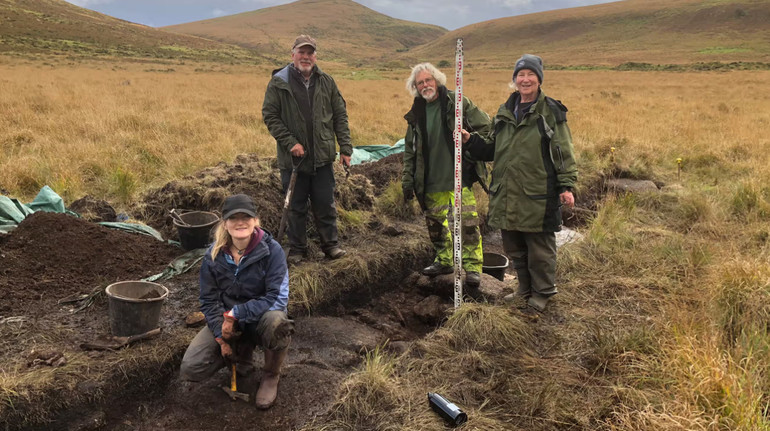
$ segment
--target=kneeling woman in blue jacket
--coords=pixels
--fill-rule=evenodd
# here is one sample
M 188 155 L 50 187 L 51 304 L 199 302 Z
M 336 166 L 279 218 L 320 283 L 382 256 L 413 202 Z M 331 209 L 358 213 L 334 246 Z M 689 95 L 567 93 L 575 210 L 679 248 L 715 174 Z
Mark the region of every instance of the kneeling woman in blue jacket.
M 268 409 L 276 399 L 281 366 L 286 357 L 294 326 L 287 316 L 289 281 L 285 255 L 281 247 L 271 235 L 260 228 L 253 200 L 247 195 L 239 194 L 226 198 L 222 210 L 223 217 L 216 230 L 215 241 L 204 256 L 200 273 L 200 307 L 208 324 L 194 338 L 183 357 L 180 373 L 182 378 L 192 381 L 200 381 L 212 375 L 227 363 L 234 362 L 250 364 L 253 350 L 259 345 L 265 350 L 264 372 L 256 397 L 257 408 Z

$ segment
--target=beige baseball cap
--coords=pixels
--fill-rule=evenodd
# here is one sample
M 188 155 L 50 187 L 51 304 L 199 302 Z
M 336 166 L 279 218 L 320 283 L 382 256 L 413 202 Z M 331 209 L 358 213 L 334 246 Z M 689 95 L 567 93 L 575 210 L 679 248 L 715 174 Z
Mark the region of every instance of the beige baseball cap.
M 304 46 L 311 46 L 315 51 L 316 47 L 316 43 L 315 39 L 307 35 L 301 34 L 303 35 L 298 36 L 294 42 L 292 49 L 295 49 Z

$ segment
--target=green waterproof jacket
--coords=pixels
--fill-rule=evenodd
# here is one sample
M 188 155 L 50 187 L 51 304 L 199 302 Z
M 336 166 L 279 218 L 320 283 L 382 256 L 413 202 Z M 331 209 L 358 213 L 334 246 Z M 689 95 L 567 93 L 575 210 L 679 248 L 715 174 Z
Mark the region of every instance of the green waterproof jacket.
M 423 97 L 416 97 L 410 110 L 404 117 L 408 124 L 405 139 L 405 147 L 403 163 L 402 186 L 404 190 L 413 190 L 421 206 L 425 209 L 425 180 L 426 170 L 424 156 L 424 136 L 426 136 L 426 102 Z M 468 98 L 463 98 L 463 127 L 474 135 L 487 136 L 491 131 L 491 121 L 488 115 L 480 109 Z M 442 116 L 446 133 L 448 150 L 454 154 L 454 143 L 453 138 L 455 123 L 455 93 L 442 86 L 438 86 L 438 97 L 440 101 L 445 101 L 441 104 Z M 487 173 L 485 163 L 473 158 L 468 152 L 463 153 L 463 187 L 470 187 L 475 182 L 480 180 L 485 188 Z
M 549 98 L 541 91 L 537 100 L 519 122 L 513 114 L 516 101 L 520 99 L 519 92 L 513 93 L 506 103 L 501 105 L 494 119 L 493 133 L 485 138 L 486 142 L 478 137 L 472 137 L 468 146 L 470 153 L 481 160 L 494 160 L 490 190 L 489 216 L 488 223 L 491 227 L 524 232 L 555 232 L 561 230 L 562 221 L 559 194 L 573 189 L 577 180 L 577 169 L 573 153 L 572 139 L 566 116 L 567 109 L 559 101 Z
M 278 165 L 280 169 L 293 169 L 290 149 L 299 142 L 308 151 L 310 144 L 315 145 L 312 152 L 314 159 L 310 164 L 308 159 L 300 165 L 299 170 L 308 173 L 314 173 L 316 168 L 333 162 L 336 158 L 336 147 L 338 142 L 341 154 L 352 155 L 352 147 L 345 102 L 333 78 L 323 72 L 315 65 L 314 70 L 316 84 L 313 101 L 313 140 L 308 139 L 305 120 L 290 87 L 289 66 L 275 70 L 266 90 L 262 110 L 263 120 L 272 136 L 276 139 Z

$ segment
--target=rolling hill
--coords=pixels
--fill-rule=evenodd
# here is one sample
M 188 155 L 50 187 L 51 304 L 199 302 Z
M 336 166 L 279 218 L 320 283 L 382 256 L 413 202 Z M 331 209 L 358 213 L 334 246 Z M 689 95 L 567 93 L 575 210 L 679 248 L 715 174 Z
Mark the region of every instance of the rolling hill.
M 403 55 L 408 62 L 448 60 L 453 63 L 456 38 L 463 38 L 467 63 L 510 66 L 523 52 L 540 54 L 546 63 L 562 65 L 605 65 L 614 66 L 630 62 L 642 62 L 662 64 L 679 64 L 699 62 L 770 62 L 770 0 L 627 0 L 611 3 L 496 19 L 467 26 L 448 33 L 435 40 L 414 49 Z
M 0 53 L 47 54 L 85 56 L 116 56 L 207 60 L 222 61 L 260 61 L 259 56 L 244 48 L 191 36 L 167 32 L 150 27 L 121 20 L 70 4 L 61 0 L 0 0 Z
M 326 61 L 343 61 L 354 64 L 373 61 L 386 62 L 396 54 L 433 40 L 447 32 L 443 27 L 395 19 L 374 11 L 351 0 L 300 0 L 292 3 L 224 17 L 165 27 L 163 29 L 173 32 L 192 35 L 238 45 L 256 50 L 265 55 L 270 55 L 280 60 L 288 60 L 292 42 L 298 34 L 307 33 L 318 39 L 319 57 Z
M 542 56 L 548 66 L 616 66 L 630 63 L 683 64 L 719 62 L 770 63 L 770 0 L 631 0 L 496 19 L 471 25 L 449 32 L 441 27 L 391 18 L 350 0 L 300 0 L 287 4 L 239 14 L 156 29 L 114 18 L 58 0 L 0 0 L 0 53 L 40 53 L 91 56 L 117 56 L 207 60 L 229 62 L 259 62 L 265 58 L 274 63 L 288 61 L 291 42 L 300 33 L 310 34 L 318 39 L 321 60 L 342 62 L 358 66 L 406 66 L 420 61 L 453 62 L 456 39 L 463 37 L 467 64 L 480 67 L 507 67 L 524 52 L 536 53 Z

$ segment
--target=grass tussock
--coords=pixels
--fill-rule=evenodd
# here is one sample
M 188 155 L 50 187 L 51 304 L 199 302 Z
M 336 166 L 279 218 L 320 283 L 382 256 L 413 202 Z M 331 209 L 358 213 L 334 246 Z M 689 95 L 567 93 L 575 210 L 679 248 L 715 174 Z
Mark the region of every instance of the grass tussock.
M 397 357 L 386 356 L 380 349 L 368 353 L 360 371 L 350 376 L 343 386 L 329 422 L 312 426 L 312 430 L 355 429 L 390 430 L 411 429 L 441 430 L 445 427 L 444 421 L 428 407 L 427 392 L 436 392 L 459 405 L 471 418 L 474 429 L 497 430 L 512 429 L 504 407 L 513 393 L 522 400 L 529 399 L 529 412 L 537 414 L 546 398 L 557 389 L 552 388 L 531 398 L 521 388 L 522 378 L 511 379 L 512 363 L 531 363 L 527 356 L 531 339 L 528 328 L 505 308 L 486 305 L 465 303 L 442 327 L 425 339 L 415 342 L 408 354 Z
M 742 341 L 750 341 L 753 334 L 766 335 L 770 324 L 770 268 L 765 257 L 723 263 L 716 276 L 715 284 L 711 291 L 712 299 L 711 303 L 714 309 L 715 322 L 725 337 L 724 343 L 729 346 Z M 760 346 L 752 346 L 750 342 L 747 346 L 751 351 Z M 760 350 L 770 347 L 770 343 Z
M 665 404 L 680 404 L 678 408 L 692 412 L 693 418 L 710 416 L 720 429 L 741 430 L 751 430 L 766 429 L 770 424 L 764 416 L 766 401 L 766 388 L 758 377 L 768 370 L 766 361 L 760 361 L 754 356 L 739 358 L 723 351 L 716 339 L 695 339 L 685 336 L 673 338 L 664 351 L 668 352 L 661 366 L 663 371 L 671 377 L 669 384 L 673 384 L 673 390 L 677 395 L 674 400 L 665 401 Z
M 417 212 L 417 210 L 414 203 L 405 203 L 402 189 L 400 181 L 395 181 L 388 184 L 384 191 L 377 198 L 375 204 L 376 211 L 381 214 L 400 220 L 409 219 L 413 218 Z
M 443 330 L 449 344 L 458 351 L 476 351 L 499 352 L 520 349 L 525 346 L 530 337 L 529 328 L 519 319 L 515 317 L 503 308 L 486 306 L 485 304 L 471 303 L 465 303 L 452 314 L 444 326 Z
M 371 351 L 367 352 L 361 369 L 349 377 L 342 386 L 332 413 L 334 420 L 317 429 L 322 430 L 356 430 L 361 429 L 384 430 L 395 430 L 392 425 L 383 425 L 391 422 L 398 423 L 401 418 L 399 405 L 401 404 L 399 387 L 401 383 L 395 374 L 395 365 L 394 358 L 386 354 L 380 346 Z
M 766 258 L 724 261 L 714 259 L 718 266 L 705 265 L 699 273 L 705 275 L 700 286 L 694 284 L 681 300 L 669 303 L 665 313 L 671 317 L 667 325 L 649 346 L 625 364 L 626 369 L 634 371 L 625 375 L 627 386 L 621 386 L 619 391 L 622 401 L 605 423 L 608 429 L 654 430 L 658 429 L 735 430 L 764 430 L 770 427 L 766 415 L 770 388 L 765 377 L 770 373 L 770 344 L 767 331 L 770 314 L 767 303 L 770 279 Z M 693 290 L 699 292 L 703 298 L 693 298 Z
M 731 206 L 732 214 L 739 220 L 768 220 L 770 217 L 770 188 L 765 185 L 767 183 L 760 183 L 753 181 L 739 183 L 732 197 Z

